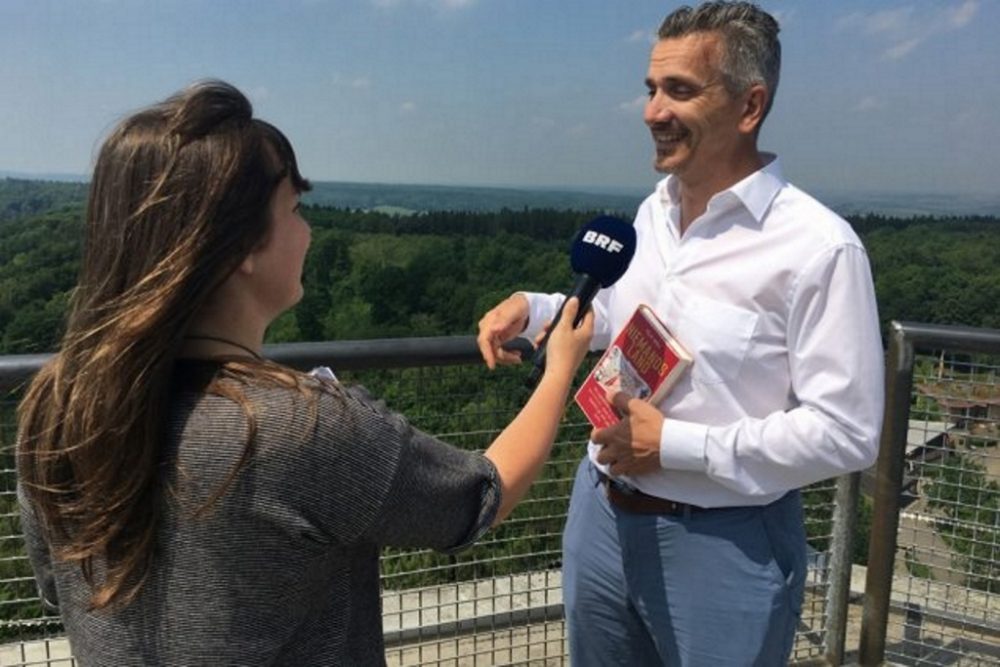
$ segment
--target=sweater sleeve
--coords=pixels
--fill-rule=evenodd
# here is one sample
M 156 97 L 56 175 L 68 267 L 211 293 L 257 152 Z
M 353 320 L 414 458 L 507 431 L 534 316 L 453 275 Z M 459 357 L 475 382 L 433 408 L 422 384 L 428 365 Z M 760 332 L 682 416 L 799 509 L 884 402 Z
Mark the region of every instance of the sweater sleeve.
M 313 443 L 300 449 L 292 467 L 297 471 L 282 485 L 308 519 L 334 541 L 343 544 L 371 542 L 387 546 L 432 548 L 443 551 L 455 551 L 469 546 L 490 527 L 499 507 L 501 490 L 495 466 L 481 454 L 455 448 L 413 428 L 404 417 L 387 409 L 382 401 L 376 401 L 360 386 L 320 395 Z
M 372 529 L 372 539 L 382 544 L 400 547 L 429 547 L 448 553 L 454 553 L 470 546 L 487 532 L 494 520 L 501 501 L 501 488 L 497 472 L 492 462 L 484 456 L 456 448 L 414 429 L 403 435 L 403 455 L 393 486 L 387 496 L 380 520 Z

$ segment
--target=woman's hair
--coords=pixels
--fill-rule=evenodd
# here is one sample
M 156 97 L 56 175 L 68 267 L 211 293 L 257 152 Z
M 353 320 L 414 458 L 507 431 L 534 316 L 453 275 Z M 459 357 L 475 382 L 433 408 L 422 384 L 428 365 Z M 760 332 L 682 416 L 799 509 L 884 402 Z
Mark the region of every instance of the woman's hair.
M 265 242 L 270 227 L 269 202 L 278 184 L 287 176 L 299 192 L 310 188 L 300 174 L 290 142 L 274 126 L 252 117 L 251 103 L 236 88 L 217 80 L 196 83 L 165 101 L 131 115 L 116 126 L 101 146 L 90 187 L 82 265 L 60 351 L 31 382 L 19 411 L 19 478 L 49 537 L 55 559 L 78 563 L 93 591 L 92 608 L 129 603 L 141 588 L 154 552 L 162 493 L 160 477 L 175 360 L 185 334 L 202 305 L 251 252 Z

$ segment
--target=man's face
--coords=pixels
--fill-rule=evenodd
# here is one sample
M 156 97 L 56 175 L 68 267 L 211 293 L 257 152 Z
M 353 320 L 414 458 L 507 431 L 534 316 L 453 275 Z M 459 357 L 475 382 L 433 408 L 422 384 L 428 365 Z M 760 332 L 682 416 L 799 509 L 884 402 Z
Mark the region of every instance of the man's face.
M 716 33 L 698 33 L 687 36 L 660 40 L 653 48 L 646 82 L 650 97 L 645 107 L 644 119 L 652 134 L 655 148 L 655 167 L 657 171 L 675 174 L 686 184 L 691 185 L 711 178 L 714 170 L 724 169 L 736 150 L 743 135 L 737 130 L 743 102 L 727 93 L 719 67 L 722 47 L 721 39 Z

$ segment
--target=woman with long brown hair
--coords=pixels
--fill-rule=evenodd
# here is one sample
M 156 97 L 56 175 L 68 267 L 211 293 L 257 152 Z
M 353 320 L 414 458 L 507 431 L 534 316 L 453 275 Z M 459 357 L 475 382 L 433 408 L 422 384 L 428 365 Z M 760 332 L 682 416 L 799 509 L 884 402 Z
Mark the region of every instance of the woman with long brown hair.
M 172 664 L 382 664 L 378 558 L 382 545 L 462 549 L 504 518 L 526 491 L 548 456 L 574 373 L 587 349 L 593 319 L 573 330 L 574 299 L 549 342 L 547 371 L 526 406 L 482 455 L 460 451 L 414 429 L 358 389 L 320 381 L 260 357 L 266 326 L 302 297 L 301 271 L 311 232 L 298 211 L 299 194 L 308 189 L 287 138 L 273 126 L 252 116 L 251 104 L 238 90 L 220 81 L 201 82 L 120 122 L 102 145 L 91 181 L 82 267 L 60 351 L 33 379 L 20 409 L 17 464 L 23 528 L 42 597 L 60 610 L 75 655 L 83 665 Z

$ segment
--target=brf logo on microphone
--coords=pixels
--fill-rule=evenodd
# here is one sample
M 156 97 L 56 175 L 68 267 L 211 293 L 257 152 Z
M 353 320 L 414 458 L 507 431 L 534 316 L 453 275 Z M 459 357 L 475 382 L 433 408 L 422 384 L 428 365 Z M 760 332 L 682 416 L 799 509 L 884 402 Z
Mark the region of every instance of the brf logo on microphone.
M 587 230 L 582 237 L 582 242 L 593 245 L 610 253 L 619 253 L 625 247 L 622 243 L 604 234 L 591 230 Z

